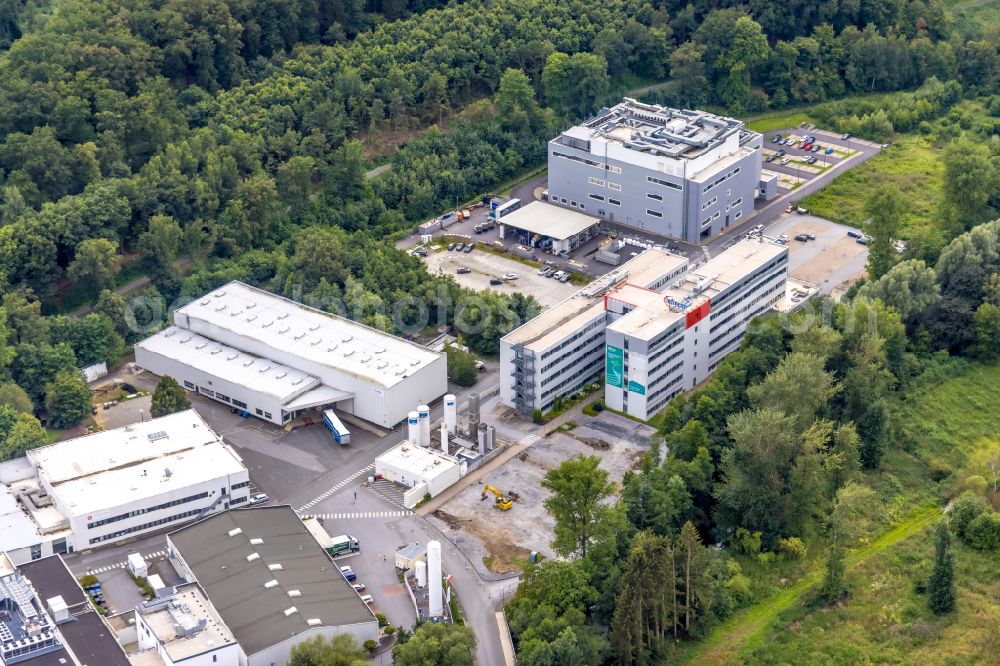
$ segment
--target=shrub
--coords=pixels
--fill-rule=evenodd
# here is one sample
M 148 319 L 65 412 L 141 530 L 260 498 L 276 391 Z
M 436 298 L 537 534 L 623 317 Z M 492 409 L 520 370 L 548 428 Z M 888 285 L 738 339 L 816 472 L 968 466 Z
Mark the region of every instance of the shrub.
M 960 496 L 952 505 L 948 515 L 950 525 L 958 537 L 965 541 L 968 526 L 987 509 L 985 502 L 979 496 L 967 491 Z
M 972 475 L 965 480 L 964 487 L 966 491 L 971 492 L 978 496 L 982 496 L 984 495 L 989 484 L 983 476 L 979 475 Z
M 80 578 L 81 587 L 87 588 L 97 584 L 99 580 L 96 575 L 91 574 L 87 574 Z
M 363 644 L 364 648 L 370 652 L 374 650 L 378 645 L 376 641 L 371 639 L 367 639 Z
M 994 551 L 1000 548 L 1000 513 L 992 511 L 985 511 L 969 523 L 966 529 L 965 541 L 973 548 L 984 551 Z
M 800 538 L 796 537 L 791 537 L 787 539 L 780 539 L 778 543 L 779 550 L 790 559 L 802 559 L 807 553 L 807 548 Z
M 761 542 L 762 532 L 751 532 L 741 527 L 736 530 L 732 544 L 732 548 L 734 552 L 747 555 L 756 555 L 760 553 L 761 549 Z
M 532 417 L 533 422 L 537 424 L 544 424 L 545 420 L 541 409 L 537 408 L 533 410 Z
M 384 633 L 386 636 L 390 636 L 394 634 L 396 630 L 392 625 L 388 625 L 383 629 Z
M 375 616 L 377 620 L 380 627 L 384 627 L 388 625 L 387 619 L 385 615 L 381 613 L 376 613 Z

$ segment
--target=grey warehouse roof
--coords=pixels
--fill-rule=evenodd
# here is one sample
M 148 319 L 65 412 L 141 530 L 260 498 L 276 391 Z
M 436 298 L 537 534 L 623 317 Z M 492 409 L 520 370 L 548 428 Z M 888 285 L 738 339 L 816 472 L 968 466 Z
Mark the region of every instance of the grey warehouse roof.
M 228 333 L 299 358 L 302 362 L 295 365 L 305 369 L 319 365 L 358 377 L 388 388 L 440 358 L 441 354 L 411 342 L 339 316 L 324 312 L 234 280 L 177 310 L 174 319 L 181 327 L 202 330 L 186 319 L 203 321 L 212 331 L 202 331 L 205 335 L 238 347 L 241 341 L 225 337 Z
M 335 627 L 376 621 L 372 612 L 340 574 L 337 567 L 288 505 L 230 510 L 207 518 L 169 534 L 168 538 L 190 568 L 212 604 L 247 654 L 251 655 L 317 626 Z
M 511 213 L 506 214 L 500 221 L 501 224 L 514 227 L 528 232 L 542 235 L 559 240 L 563 240 L 583 232 L 600 222 L 598 218 L 577 212 L 573 210 L 538 201 L 534 201 Z

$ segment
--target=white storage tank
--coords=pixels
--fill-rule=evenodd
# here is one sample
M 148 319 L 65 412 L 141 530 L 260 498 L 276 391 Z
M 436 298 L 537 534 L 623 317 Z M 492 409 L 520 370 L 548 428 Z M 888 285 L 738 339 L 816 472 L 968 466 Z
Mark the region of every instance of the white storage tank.
M 417 409 L 419 426 L 419 435 L 420 439 L 419 444 L 424 447 L 428 447 L 430 444 L 430 408 L 426 405 L 419 405 Z
M 427 564 L 428 586 L 428 609 L 430 617 L 441 617 L 443 613 L 442 578 L 441 549 L 441 545 L 439 541 L 433 540 L 428 543 L 428 557 Z
M 453 394 L 448 394 L 444 396 L 444 422 L 447 426 L 448 432 L 455 433 L 457 428 L 457 397 Z
M 422 588 L 426 587 L 427 581 L 427 564 L 423 561 L 417 561 L 415 564 L 415 575 L 418 588 Z
M 407 417 L 408 431 L 407 439 L 414 446 L 419 445 L 420 441 L 419 425 L 418 420 L 418 412 L 414 411 L 409 412 Z

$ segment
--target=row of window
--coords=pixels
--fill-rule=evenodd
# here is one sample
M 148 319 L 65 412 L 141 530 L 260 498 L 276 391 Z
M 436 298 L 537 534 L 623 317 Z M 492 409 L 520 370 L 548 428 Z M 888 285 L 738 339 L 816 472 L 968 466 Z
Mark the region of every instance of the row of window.
M 208 491 L 150 507 L 142 508 L 101 520 L 90 522 L 86 525 L 90 529 L 95 528 L 107 524 L 123 520 L 150 512 L 156 511 L 209 497 Z
M 646 214 L 651 216 L 652 217 L 661 218 L 663 217 L 662 213 L 659 212 L 654 210 L 648 209 L 646 209 Z
M 701 207 L 703 211 L 718 202 L 718 197 L 713 197 L 712 199 L 705 203 Z
M 725 174 L 703 188 L 703 193 L 706 193 L 716 186 L 720 184 L 726 180 L 740 173 L 742 168 L 736 167 L 734 170 Z
M 247 403 L 213 391 L 203 387 L 199 390 L 205 395 L 217 399 L 223 402 L 230 403 L 244 410 L 248 409 Z M 256 407 L 255 412 L 258 416 L 262 416 L 268 419 L 272 419 L 272 414 Z M 195 390 L 196 386 L 191 382 L 185 380 L 183 383 L 185 387 L 191 390 Z M 290 414 L 285 413 L 282 420 L 286 421 L 290 418 Z
M 565 380 L 542 394 L 542 398 L 564 394 L 577 390 L 581 386 L 598 370 L 603 367 L 604 359 L 604 354 L 599 354 L 590 362 L 583 366 L 575 373 L 565 378 Z
M 621 191 L 622 188 L 620 184 L 593 177 L 588 177 L 588 183 L 601 187 L 607 186 L 609 188 L 616 191 Z
M 768 281 L 773 279 L 778 276 L 768 276 L 763 279 L 759 283 L 745 289 L 742 296 L 736 300 L 728 303 L 721 309 L 717 312 L 713 313 L 712 324 L 710 328 L 710 333 L 714 333 L 718 329 L 740 313 L 742 311 L 735 308 L 742 303 L 752 296 L 756 298 L 771 293 L 777 288 L 784 286 L 780 282 L 764 293 L 759 295 L 754 295 L 755 290 Z M 728 313 L 728 316 L 722 317 Z
M 195 516 L 200 513 L 200 509 L 194 509 L 144 524 L 135 526 L 113 533 L 96 537 L 90 539 L 89 542 L 92 545 L 105 541 L 117 539 L 124 536 L 176 521 Z
M 604 337 L 605 332 L 600 330 L 571 349 L 560 355 L 547 364 L 542 369 L 542 373 L 544 374 L 566 360 L 578 354 L 582 350 L 592 348 L 588 353 L 592 353 L 596 348 L 600 347 L 600 344 Z M 554 378 L 549 378 L 542 381 L 543 386 Z
M 577 156 L 567 154 L 557 151 L 552 151 L 553 156 L 573 161 L 604 170 L 617 174 L 622 174 L 621 168 L 613 165 L 607 165 L 604 163 Z
M 647 176 L 647 181 L 649 182 L 677 190 L 683 190 L 683 187 L 681 185 L 673 183 L 651 176 Z
M 774 305 L 782 298 L 782 294 L 779 294 L 752 311 L 742 322 L 733 326 L 726 333 L 734 329 L 738 329 L 737 334 L 731 339 L 727 341 L 716 349 L 710 352 L 709 358 L 711 359 L 726 351 L 732 344 L 742 338 L 745 333 L 744 324 L 769 309 Z M 716 340 L 723 336 L 719 335 Z
M 766 273 L 770 273 L 777 265 L 787 263 L 787 254 L 774 259 L 766 265 L 754 271 L 749 275 L 739 279 L 728 288 L 724 292 L 713 299 L 713 307 L 718 312 L 722 311 L 720 308 L 725 301 L 738 294 L 742 293 L 746 285 L 754 281 L 760 276 Z M 783 267 L 780 271 L 774 271 L 775 275 L 784 274 L 785 270 Z
M 558 352 L 576 340 L 582 337 L 595 328 L 605 326 L 603 314 L 600 317 L 572 335 L 559 344 L 541 354 L 539 358 L 543 360 Z
M 571 371 L 579 364 L 583 363 L 596 354 L 603 355 L 604 349 L 601 342 L 605 333 L 601 332 L 587 341 L 587 345 L 581 345 L 581 349 L 585 346 L 591 346 L 592 348 L 584 354 L 574 363 L 568 365 L 558 372 L 547 378 L 542 380 L 539 386 L 544 387 L 551 384 L 556 381 L 561 382 L 556 386 L 560 386 L 564 383 L 567 376 L 565 373 Z

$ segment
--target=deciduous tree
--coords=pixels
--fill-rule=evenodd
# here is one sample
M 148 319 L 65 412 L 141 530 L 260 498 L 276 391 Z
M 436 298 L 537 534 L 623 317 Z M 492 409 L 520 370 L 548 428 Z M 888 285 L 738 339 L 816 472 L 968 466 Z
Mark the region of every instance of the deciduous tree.
M 61 428 L 75 426 L 91 413 L 90 391 L 86 385 L 81 374 L 77 371 L 64 371 L 59 372 L 45 388 L 45 405 L 48 412 L 50 424 L 54 427 Z
M 159 417 L 185 410 L 191 408 L 191 404 L 185 392 L 180 386 L 177 381 L 168 375 L 163 375 L 153 395 L 150 412 L 153 417 Z
M 608 473 L 599 467 L 600 459 L 596 456 L 580 456 L 574 459 L 565 460 L 556 468 L 549 470 L 542 481 L 542 486 L 552 493 L 544 502 L 545 509 L 555 518 L 555 537 L 552 543 L 554 550 L 564 556 L 575 555 L 582 558 L 587 556 L 588 549 L 594 542 L 607 536 L 608 516 L 609 509 L 604 501 L 614 492 L 614 484 L 608 481 Z

